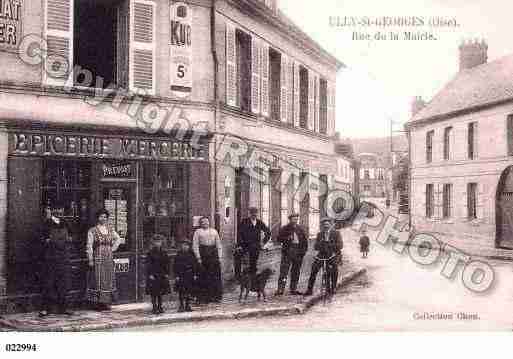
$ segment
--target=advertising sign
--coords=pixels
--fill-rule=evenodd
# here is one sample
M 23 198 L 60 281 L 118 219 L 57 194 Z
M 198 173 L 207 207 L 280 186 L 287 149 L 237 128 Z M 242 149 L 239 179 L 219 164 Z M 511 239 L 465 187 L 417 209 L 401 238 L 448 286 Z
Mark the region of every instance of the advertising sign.
M 191 37 L 192 31 L 192 13 L 190 7 L 186 4 L 182 2 L 176 2 L 171 5 L 170 18 L 170 60 L 171 88 L 173 95 L 182 98 L 190 96 L 192 89 L 192 41 Z

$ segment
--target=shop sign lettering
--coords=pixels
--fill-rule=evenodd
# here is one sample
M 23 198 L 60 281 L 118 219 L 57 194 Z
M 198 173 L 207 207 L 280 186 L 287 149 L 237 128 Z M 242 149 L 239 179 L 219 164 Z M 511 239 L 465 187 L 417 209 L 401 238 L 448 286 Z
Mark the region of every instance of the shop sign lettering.
M 0 0 L 0 50 L 12 51 L 16 51 L 22 38 L 22 0 Z

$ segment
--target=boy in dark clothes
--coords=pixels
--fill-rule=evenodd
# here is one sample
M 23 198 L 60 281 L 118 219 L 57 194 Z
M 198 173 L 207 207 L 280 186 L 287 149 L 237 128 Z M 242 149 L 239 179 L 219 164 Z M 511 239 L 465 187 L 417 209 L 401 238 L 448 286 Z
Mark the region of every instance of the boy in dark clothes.
M 174 267 L 174 272 L 176 279 L 175 290 L 178 291 L 180 304 L 178 311 L 182 312 L 186 311 L 191 313 L 190 301 L 199 269 L 198 263 L 195 255 L 191 247 L 191 243 L 187 241 L 182 241 L 180 249 L 175 258 Z
M 359 240 L 360 250 L 362 253 L 362 258 L 367 258 L 368 252 L 369 252 L 370 240 L 368 236 L 366 234 L 366 230 L 364 229 L 362 229 L 362 235 Z
M 147 284 L 146 288 L 147 294 L 151 295 L 152 299 L 153 311 L 152 309 L 153 314 L 158 314 L 165 313 L 162 304 L 162 296 L 170 293 L 169 276 L 169 265 L 170 261 L 167 253 L 163 250 L 162 245 L 165 238 L 161 235 L 157 234 L 152 237 L 152 248 L 148 254 L 147 271 Z

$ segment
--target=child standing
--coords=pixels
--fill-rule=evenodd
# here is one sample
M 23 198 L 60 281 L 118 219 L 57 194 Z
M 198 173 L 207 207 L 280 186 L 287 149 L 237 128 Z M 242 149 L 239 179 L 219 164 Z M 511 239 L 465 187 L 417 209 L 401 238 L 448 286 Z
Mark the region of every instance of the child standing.
M 360 250 L 362 253 L 362 258 L 367 258 L 368 252 L 369 252 L 370 240 L 368 236 L 366 234 L 366 230 L 364 229 L 362 229 L 362 235 L 359 240 Z
M 185 239 L 181 244 L 180 249 L 175 258 L 174 267 L 174 272 L 176 279 L 175 289 L 179 295 L 180 306 L 178 311 L 182 312 L 186 311 L 191 312 L 190 302 L 195 282 L 197 278 L 198 270 L 198 263 L 190 242 Z
M 169 257 L 162 247 L 162 244 L 165 239 L 163 235 L 157 234 L 152 237 L 152 247 L 148 254 L 147 269 L 147 283 L 146 288 L 147 294 L 151 295 L 152 299 L 153 311 L 152 309 L 153 314 L 158 314 L 165 313 L 162 304 L 162 296 L 170 293 L 169 276 Z

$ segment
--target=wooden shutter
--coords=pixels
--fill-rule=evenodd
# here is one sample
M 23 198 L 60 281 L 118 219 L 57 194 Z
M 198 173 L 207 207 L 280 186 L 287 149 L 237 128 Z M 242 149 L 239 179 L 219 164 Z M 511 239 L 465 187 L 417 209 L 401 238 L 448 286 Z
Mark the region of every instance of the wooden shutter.
M 468 208 L 468 194 L 467 192 L 468 186 L 467 182 L 462 185 L 461 192 L 461 197 L 460 195 L 461 201 L 461 220 L 464 221 L 468 220 L 469 215 Z
M 423 190 L 421 186 L 419 186 L 421 191 L 420 201 L 420 210 L 419 214 L 422 213 L 423 213 L 423 217 L 428 217 L 426 216 L 427 212 L 427 202 L 428 204 L 427 197 L 427 184 L 423 186 Z M 414 205 L 413 202 L 416 200 L 415 196 L 412 196 L 411 201 L 412 202 L 411 204 Z M 413 208 L 410 208 L 410 211 L 413 211 Z
M 326 134 L 331 137 L 334 127 L 334 115 L 333 92 L 333 88 L 331 83 L 327 81 L 327 130 Z
M 314 93 L 315 95 L 314 82 L 314 76 L 311 70 L 308 70 L 308 110 L 307 129 L 312 130 L 314 129 L 314 104 L 315 98 Z
M 156 5 L 153 1 L 137 0 L 130 0 L 130 45 L 129 78 L 130 90 L 145 94 L 155 95 L 155 90 L 156 86 L 155 82 L 156 76 L 155 72 L 156 68 L 155 50 L 156 42 Z
M 476 213 L 477 219 L 481 221 L 485 219 L 485 209 L 484 211 L 485 203 L 485 188 L 483 183 L 478 183 L 477 186 L 477 191 L 476 196 L 477 194 L 476 205 Z
M 440 220 L 443 216 L 443 212 L 442 214 L 443 208 L 443 201 L 442 197 L 443 193 L 442 194 L 443 189 L 443 185 L 441 184 L 435 184 L 434 187 L 435 192 L 434 205 L 434 210 L 435 218 Z
M 314 110 L 315 114 L 314 131 L 316 132 L 320 132 L 320 78 L 316 74 L 315 79 L 315 101 Z
M 299 63 L 295 62 L 294 61 L 293 78 L 293 85 L 294 89 L 293 94 L 294 100 L 293 100 L 294 122 L 294 126 L 296 127 L 300 127 L 300 67 Z
M 261 55 L 261 59 L 260 63 L 261 67 L 261 112 L 263 116 L 268 117 L 269 115 L 269 48 L 268 43 L 262 42 L 260 47 Z
M 236 61 L 237 63 L 236 44 L 236 34 L 235 27 L 231 23 L 227 22 L 226 25 L 226 99 L 227 105 L 235 107 L 237 104 L 237 68 Z
M 287 66 L 288 60 L 286 55 L 282 53 L 281 58 L 281 77 L 280 75 L 281 81 L 281 93 L 280 97 L 281 101 L 280 112 L 280 117 L 282 122 L 287 122 L 288 105 L 287 90 Z
M 251 37 L 251 63 L 252 67 L 251 88 L 251 109 L 254 114 L 260 114 L 260 96 L 261 92 L 260 83 L 260 72 L 261 68 L 260 63 L 260 43 L 255 37 Z
M 288 106 L 287 119 L 289 124 L 294 125 L 294 109 L 293 105 L 294 101 L 294 86 L 293 82 L 294 70 L 294 63 L 291 58 L 290 60 L 289 58 L 287 69 L 287 96 Z
M 73 36 L 74 0 L 45 0 L 45 18 L 46 20 L 44 29 L 46 44 L 42 49 L 48 53 L 44 63 L 43 74 L 43 84 L 51 86 L 63 86 L 67 78 L 71 76 L 73 65 Z M 59 66 L 59 59 L 67 63 Z M 59 68 L 64 71 L 58 71 Z
M 116 69 L 117 85 L 124 89 L 128 89 L 129 83 L 129 27 L 130 20 L 129 17 L 129 2 L 125 1 L 118 6 L 117 20 L 118 22 L 116 32 L 117 32 L 116 57 L 117 64 Z
M 478 131 L 479 127 L 478 126 L 478 122 L 474 122 L 473 126 L 474 128 L 474 136 L 473 140 L 474 148 L 474 159 L 477 159 L 479 155 L 479 150 L 478 146 L 479 146 L 478 136 L 479 132 Z M 508 136 L 508 140 L 509 142 L 509 138 Z
M 456 157 L 456 152 L 455 154 L 456 149 L 455 145 L 456 131 L 457 129 L 454 127 L 453 126 L 449 132 L 449 154 L 448 159 L 450 160 L 454 160 Z

